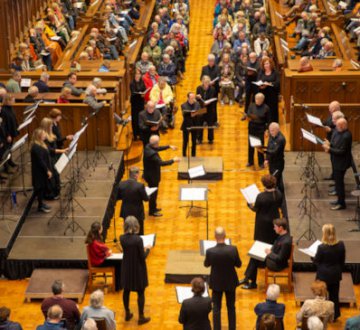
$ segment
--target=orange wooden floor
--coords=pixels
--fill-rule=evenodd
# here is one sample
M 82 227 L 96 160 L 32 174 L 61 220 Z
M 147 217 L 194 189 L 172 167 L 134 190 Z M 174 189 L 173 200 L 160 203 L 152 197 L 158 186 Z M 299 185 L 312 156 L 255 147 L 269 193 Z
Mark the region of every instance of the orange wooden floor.
M 211 234 L 217 225 L 224 226 L 233 243 L 237 245 L 244 266 L 237 272 L 241 278 L 248 262 L 247 252 L 252 243 L 254 218 L 254 213 L 249 211 L 239 191 L 240 187 L 259 181 L 260 176 L 267 171 L 256 171 L 247 169 L 247 124 L 240 121 L 241 114 L 239 106 L 219 106 L 219 118 L 221 125 L 215 134 L 215 141 L 213 145 L 204 144 L 198 147 L 198 156 L 222 156 L 224 163 L 224 180 L 209 184 L 211 191 L 209 197 L 210 217 L 209 222 Z M 178 207 L 182 205 L 178 200 L 177 165 L 164 168 L 159 195 L 159 203 L 163 210 L 164 215 L 161 219 L 147 218 L 144 229 L 148 233 L 157 232 L 157 242 L 147 261 L 150 285 L 146 292 L 146 304 L 145 311 L 152 319 L 150 323 L 141 327 L 143 329 L 182 329 L 177 321 L 180 306 L 176 301 L 174 285 L 164 284 L 164 272 L 168 250 L 184 249 L 197 250 L 199 240 L 205 238 L 205 218 L 197 217 L 185 218 L 187 211 Z M 214 1 L 191 0 L 190 50 L 185 78 L 177 88 L 177 103 L 185 102 L 187 92 L 194 91 L 199 82 L 201 67 L 205 62 L 212 43 L 211 30 Z M 12 319 L 21 322 L 24 329 L 33 329 L 44 321 L 40 309 L 40 302 L 24 303 L 24 293 L 29 280 L 9 281 L 0 279 L 0 305 L 6 305 L 12 309 Z M 254 306 L 265 298 L 261 286 L 258 290 L 252 291 L 237 290 L 236 305 L 238 329 L 253 329 L 255 322 Z M 104 304 L 115 311 L 118 329 L 137 329 L 136 316 L 130 323 L 125 323 L 122 302 L 122 294 L 108 293 Z M 181 156 L 181 133 L 179 129 L 182 114 L 178 113 L 176 128 L 160 138 L 163 144 L 171 143 L 179 147 L 179 151 L 165 151 L 162 155 L 165 160 L 176 155 Z M 286 304 L 285 324 L 287 329 L 295 329 L 295 315 L 298 309 L 295 305 L 294 294 L 281 294 L 280 301 Z M 337 323 L 330 325 L 328 329 L 343 329 L 346 318 L 360 313 L 355 308 L 343 307 L 342 316 Z M 132 296 L 131 309 L 136 312 L 136 298 Z M 227 329 L 226 313 L 223 309 L 223 329 Z M 122 221 L 117 219 L 117 232 L 121 233 Z M 87 305 L 89 296 L 87 294 L 81 307 Z M 356 294 L 359 299 L 360 289 L 356 287 Z M 258 283 L 263 283 L 261 271 Z M 110 229 L 108 238 L 112 238 L 113 233 Z M 119 209 L 117 204 L 117 215 Z

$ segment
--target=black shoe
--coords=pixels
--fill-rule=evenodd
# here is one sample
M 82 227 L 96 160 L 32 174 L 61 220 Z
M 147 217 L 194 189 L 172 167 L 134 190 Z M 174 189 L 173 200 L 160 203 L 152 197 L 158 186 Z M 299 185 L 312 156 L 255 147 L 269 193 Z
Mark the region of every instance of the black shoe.
M 328 196 L 336 196 L 337 195 L 336 190 L 329 190 L 328 192 Z
M 255 288 L 257 288 L 257 284 L 255 283 L 249 283 L 244 285 L 240 288 L 247 290 L 257 289 Z
M 157 212 L 152 212 L 154 213 L 150 213 L 149 215 L 155 217 L 160 217 L 163 215 L 161 213 Z
M 125 319 L 125 321 L 130 321 L 133 317 L 133 312 L 132 314 L 129 310 L 129 312 L 126 312 Z
M 331 176 L 323 178 L 323 180 L 330 181 L 330 180 L 334 180 L 335 179 Z
M 148 317 L 141 316 L 138 321 L 138 325 L 142 325 L 148 323 L 151 319 L 152 318 Z
M 333 205 L 338 205 L 338 201 L 336 199 L 335 201 L 332 201 L 328 204 L 335 206 Z
M 248 284 L 249 282 L 250 281 L 246 278 L 244 278 L 238 281 L 240 282 L 238 283 L 239 285 Z
M 344 205 L 338 204 L 330 208 L 332 211 L 333 209 L 333 211 L 346 209 L 346 206 Z
M 156 208 L 155 212 L 159 212 L 163 210 L 160 208 Z
M 201 145 L 202 144 L 202 140 L 198 140 L 197 139 L 196 144 Z
M 241 117 L 241 121 L 245 121 L 247 119 L 247 115 L 245 114 Z
M 259 168 L 262 169 L 266 168 L 265 167 L 264 164 L 259 164 Z
M 250 167 L 254 165 L 253 163 L 248 163 L 247 162 L 246 167 Z
M 213 145 L 212 144 L 214 143 L 213 140 L 209 140 L 209 144 Z
M 38 212 L 47 213 L 51 212 L 51 208 L 45 204 L 43 205 L 42 206 L 38 208 Z
M 17 164 L 10 159 L 7 163 L 7 165 L 8 165 L 13 168 L 18 167 L 18 164 Z
M 334 187 L 335 185 L 335 183 L 331 183 L 330 182 L 329 187 Z

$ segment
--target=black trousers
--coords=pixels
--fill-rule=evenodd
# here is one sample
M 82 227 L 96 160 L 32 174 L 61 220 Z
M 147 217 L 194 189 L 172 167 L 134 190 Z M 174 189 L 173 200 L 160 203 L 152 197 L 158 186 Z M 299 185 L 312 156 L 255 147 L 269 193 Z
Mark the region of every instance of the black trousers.
M 266 267 L 273 271 L 279 271 L 283 268 L 279 268 L 276 263 L 272 260 L 267 258 L 266 259 L 265 261 L 260 261 L 256 259 L 252 258 L 251 257 L 249 263 L 245 272 L 245 277 L 253 283 L 256 283 L 257 277 L 257 272 L 258 268 L 262 268 Z
M 143 316 L 144 315 L 144 311 L 145 299 L 144 290 L 140 290 L 142 291 L 136 291 L 138 300 L 137 298 L 139 316 Z M 130 294 L 131 291 L 129 290 L 125 290 L 124 288 L 123 297 L 123 301 L 124 307 L 126 312 L 130 312 L 129 306 Z
M 111 260 L 105 259 L 103 263 L 96 267 L 108 267 L 110 266 L 115 268 L 115 289 L 116 291 L 120 291 L 121 287 L 121 264 L 120 260 Z
M 337 194 L 338 200 L 338 204 L 340 204 L 342 206 L 346 206 L 345 199 L 345 189 L 344 178 L 346 171 L 347 170 L 342 171 L 336 170 L 334 169 L 333 173 L 335 182 L 335 189 Z
M 150 195 L 149 200 L 149 213 L 150 215 L 156 212 L 157 206 L 157 200 L 158 190 L 159 190 L 158 188 L 155 192 Z M 148 182 L 148 184 L 150 188 L 155 188 L 153 187 L 159 188 L 159 184 L 160 183 L 154 183 Z
M 275 176 L 277 180 L 277 185 L 278 189 L 282 192 L 284 192 L 284 188 L 282 175 L 284 168 L 284 162 L 280 163 L 272 163 L 270 160 L 269 163 L 269 174 L 274 175 L 272 174 L 276 172 Z
M 43 200 L 44 202 L 45 187 L 43 188 L 36 188 L 34 187 L 32 198 L 32 200 L 31 205 L 36 197 L 38 201 L 38 209 L 40 209 L 44 203 Z
M 187 157 L 187 149 L 189 141 L 189 131 L 185 128 L 183 131 L 183 146 L 182 151 L 183 157 Z M 197 132 L 196 130 L 192 130 L 191 132 L 190 130 L 191 138 L 191 156 L 194 157 L 196 156 L 196 144 Z
M 208 107 L 207 109 L 207 113 L 202 116 L 201 116 L 199 125 L 203 126 L 206 121 L 207 125 L 208 126 L 214 126 L 216 121 L 215 120 L 216 114 L 215 116 L 216 110 L 213 108 L 209 109 Z M 213 141 L 214 139 L 214 130 L 212 129 L 208 129 L 208 141 Z M 199 130 L 198 135 L 198 140 L 202 142 L 203 140 L 204 130 Z
M 251 135 L 260 139 L 262 143 L 263 146 L 264 144 L 264 138 L 265 126 L 264 129 L 256 129 L 249 127 L 249 135 Z M 249 138 L 248 145 L 248 163 L 250 164 L 254 164 L 254 151 L 255 151 L 253 147 L 252 148 L 250 144 L 250 140 Z M 258 151 L 257 150 L 258 159 L 258 163 L 260 166 L 264 164 L 264 154 Z
M 254 86 L 251 82 L 249 82 L 245 84 L 245 113 L 247 113 L 248 109 L 249 106 L 252 101 L 253 103 L 255 93 L 256 93 Z
M 340 283 L 340 282 L 335 282 L 337 283 L 325 283 L 327 284 L 327 288 L 329 295 L 329 300 L 333 302 L 334 304 L 334 319 L 338 318 L 340 315 L 339 295 Z
M 222 299 L 223 293 L 225 293 L 229 324 L 228 327 L 229 330 L 236 330 L 236 319 L 235 302 L 236 290 L 230 291 L 218 291 L 212 290 L 213 312 L 213 320 L 214 330 L 221 330 L 221 311 Z

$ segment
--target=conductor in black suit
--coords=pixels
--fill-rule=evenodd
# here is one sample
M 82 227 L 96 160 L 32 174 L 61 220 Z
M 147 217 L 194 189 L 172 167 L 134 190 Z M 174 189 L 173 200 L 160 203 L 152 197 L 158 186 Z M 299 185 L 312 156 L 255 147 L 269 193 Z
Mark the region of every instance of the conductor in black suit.
M 225 293 L 228 313 L 229 330 L 236 330 L 235 292 L 238 285 L 238 279 L 235 267 L 241 267 L 241 261 L 236 246 L 228 245 L 225 244 L 225 230 L 221 227 L 217 227 L 215 231 L 215 238 L 217 242 L 216 246 L 207 250 L 204 263 L 205 267 L 211 267 L 210 278 L 210 288 L 212 289 L 213 311 L 213 318 L 214 330 L 221 330 L 221 302 L 223 293 Z
M 276 239 L 271 249 L 266 249 L 265 252 L 267 256 L 266 257 L 265 261 L 260 261 L 251 257 L 249 263 L 245 273 L 245 278 L 240 281 L 239 284 L 245 284 L 241 287 L 244 289 L 253 289 L 257 288 L 256 280 L 257 278 L 257 269 L 266 267 L 273 271 L 280 271 L 288 267 L 288 259 L 290 258 L 292 246 L 292 239 L 289 234 L 287 230 L 288 224 L 286 219 L 275 219 L 273 222 L 275 232 L 279 235 Z
M 342 273 L 345 263 L 345 246 L 343 242 L 336 239 L 336 234 L 334 226 L 331 224 L 325 224 L 322 228 L 322 244 L 318 248 L 314 260 L 313 260 L 317 267 L 316 279 L 323 281 L 326 283 L 329 294 L 329 300 L 334 303 L 334 320 L 336 320 L 340 315 L 339 296 L 340 282 L 342 278 Z
M 131 167 L 129 171 L 129 179 L 125 181 L 120 182 L 117 196 L 117 200 L 122 200 L 122 203 L 120 212 L 120 216 L 125 220 L 127 216 L 132 216 L 136 217 L 139 222 L 140 228 L 139 235 L 144 235 L 144 221 L 145 217 L 143 201 L 149 201 L 149 198 L 145 190 L 145 185 L 137 181 L 139 177 L 140 171 L 138 167 Z
M 183 330 L 211 330 L 210 321 L 208 315 L 212 311 L 211 299 L 208 297 L 204 297 L 202 296 L 205 291 L 205 284 L 203 279 L 199 277 L 195 277 L 191 282 L 192 287 L 192 291 L 194 294 L 193 298 L 185 299 L 182 304 L 179 317 L 179 321 L 183 326 Z
M 331 210 L 340 210 L 346 208 L 345 197 L 345 190 L 344 177 L 347 170 L 351 165 L 352 161 L 352 155 L 351 151 L 352 145 L 352 135 L 348 128 L 348 124 L 345 118 L 341 118 L 336 121 L 336 127 L 331 136 L 331 141 L 325 140 L 323 148 L 326 152 L 330 154 L 332 166 L 333 166 L 333 174 L 335 182 L 335 189 L 337 196 L 337 200 L 335 205 L 331 207 Z
M 175 162 L 179 162 L 180 160 L 177 156 L 172 159 L 167 161 L 163 161 L 160 156 L 159 152 L 170 148 L 174 150 L 178 149 L 174 146 L 169 145 L 165 146 L 159 146 L 159 141 L 160 139 L 158 135 L 152 135 L 150 138 L 150 142 L 146 146 L 144 150 L 143 160 L 144 172 L 144 178 L 147 183 L 149 187 L 154 187 L 158 188 L 160 183 L 161 179 L 161 167 L 164 166 L 171 165 Z M 157 199 L 158 189 L 150 195 L 149 206 L 149 215 L 159 217 L 163 215 L 160 213 L 161 209 L 157 208 Z

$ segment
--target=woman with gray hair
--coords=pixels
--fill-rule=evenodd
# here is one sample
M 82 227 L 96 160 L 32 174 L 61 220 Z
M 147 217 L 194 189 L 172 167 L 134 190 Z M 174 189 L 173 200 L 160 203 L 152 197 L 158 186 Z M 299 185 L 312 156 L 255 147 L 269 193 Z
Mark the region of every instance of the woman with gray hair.
M 130 321 L 134 317 L 129 308 L 130 291 L 136 291 L 138 298 L 137 302 L 139 314 L 138 325 L 144 324 L 150 321 L 150 318 L 144 316 L 145 295 L 144 294 L 145 289 L 148 285 L 147 269 L 145 259 L 150 250 L 150 247 L 144 247 L 142 238 L 136 234 L 139 232 L 139 222 L 134 216 L 129 216 L 125 219 L 124 226 L 124 234 L 120 236 L 120 241 L 123 251 L 123 255 L 121 283 L 123 288 L 123 302 L 126 314 L 125 317 L 125 321 Z
M 90 306 L 84 307 L 83 312 L 81 316 L 80 324 L 84 324 L 87 319 L 92 318 L 101 318 L 105 319 L 106 325 L 106 330 L 115 330 L 116 328 L 115 317 L 114 312 L 107 308 L 108 307 L 103 306 L 104 302 L 104 293 L 100 290 L 95 290 L 90 296 Z

